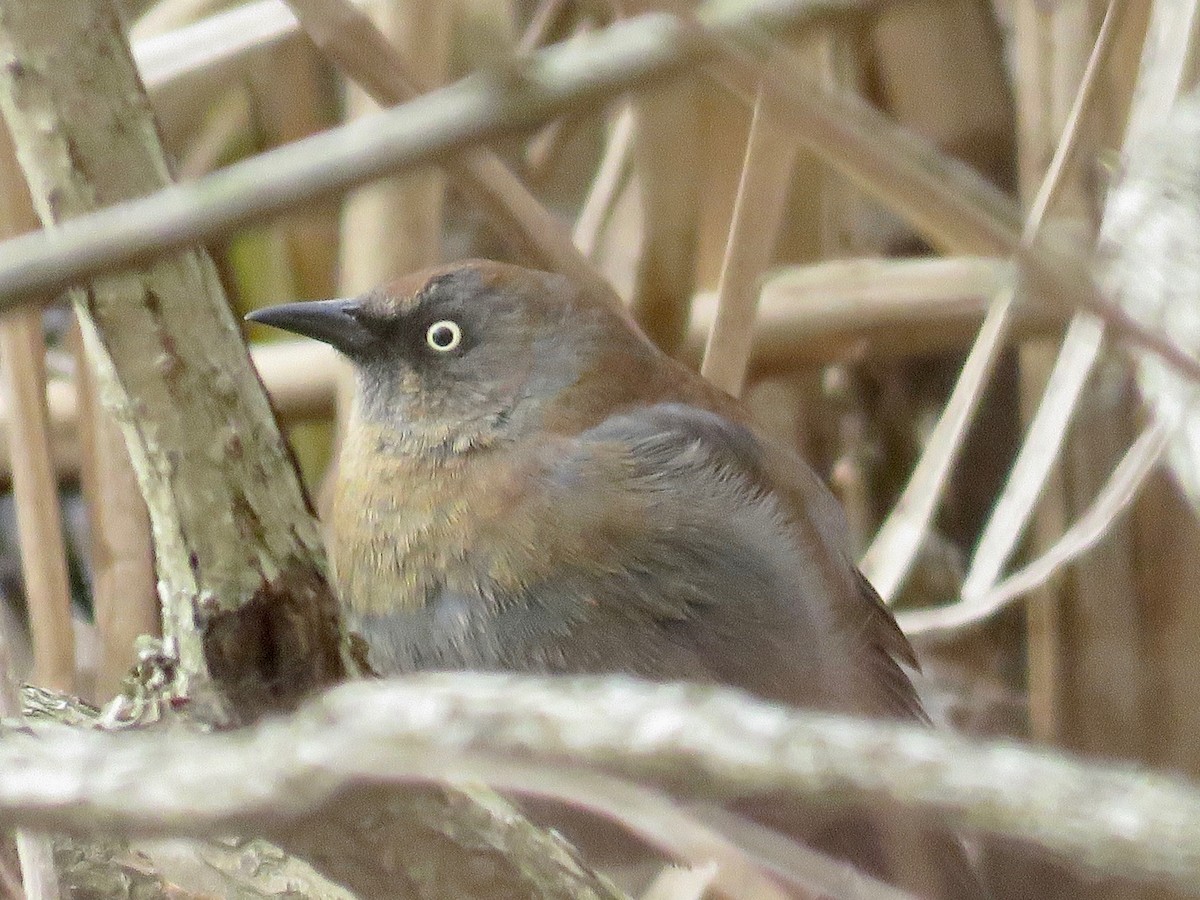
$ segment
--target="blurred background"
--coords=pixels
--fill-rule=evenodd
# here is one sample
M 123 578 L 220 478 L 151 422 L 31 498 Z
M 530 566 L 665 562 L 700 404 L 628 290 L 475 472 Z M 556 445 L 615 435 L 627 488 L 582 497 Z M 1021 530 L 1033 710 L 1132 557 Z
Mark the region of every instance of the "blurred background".
M 837 152 L 707 66 L 634 96 L 614 96 L 492 146 L 615 287 L 659 346 L 699 367 L 719 303 L 757 307 L 748 359 L 738 359 L 722 385 L 745 394 L 766 432 L 805 455 L 841 499 L 867 573 L 900 613 L 925 664 L 921 688 L 937 717 L 973 734 L 1010 736 L 1200 777 L 1200 540 L 1185 478 L 1160 461 L 1170 447 L 1127 345 L 1085 330 L 1068 306 L 1021 290 L 978 385 L 978 402 L 947 406 L 988 317 L 1011 296 L 1012 263 L 995 248 L 931 238 L 881 192 L 825 160 Z M 912 159 L 961 164 L 990 184 L 1015 229 L 1034 204 L 1065 130 L 1074 145 L 1039 225 L 1082 261 L 1112 240 L 1111 191 L 1126 166 L 1138 99 L 1173 64 L 1171 103 L 1191 85 L 1191 3 L 1111 0 L 886 0 L 831 12 L 788 35 L 785 74 L 823 97 L 865 101 L 916 138 Z M 4 342 L 4 490 L 24 471 L 24 526 L 10 492 L 0 500 L 0 613 L 24 640 L 13 652 L 22 676 L 105 701 L 135 659 L 134 636 L 153 630 L 157 618 L 148 527 L 119 441 L 79 369 L 77 339 L 67 307 L 52 306 L 41 320 L 10 327 Z M 178 178 L 185 181 L 377 109 L 331 66 L 280 3 L 203 0 L 124 1 L 120 6 Z M 468 255 L 529 262 L 440 172 L 429 168 L 380 182 L 267 224 L 229 233 L 210 249 L 238 312 L 288 300 L 352 295 L 401 273 Z M 522 56 L 652 9 L 690 10 L 681 0 L 375 0 L 362 4 L 426 87 L 518 64 Z M 254 355 L 319 509 L 335 452 L 348 375 L 326 347 L 251 328 Z M 1022 862 L 1009 868 L 1010 896 L 1152 896 L 1151 890 L 1076 884 L 1065 874 Z M 1073 113 L 1090 59 L 1087 102 Z M 59 615 L 70 597 L 69 636 Z

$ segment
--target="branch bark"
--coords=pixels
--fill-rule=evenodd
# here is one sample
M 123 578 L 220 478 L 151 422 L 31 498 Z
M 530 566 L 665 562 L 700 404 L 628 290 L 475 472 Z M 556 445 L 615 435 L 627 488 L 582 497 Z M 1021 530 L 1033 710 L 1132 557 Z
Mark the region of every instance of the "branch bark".
M 164 634 L 178 651 L 182 691 L 206 719 L 223 722 L 246 721 L 267 710 L 291 705 L 316 686 L 328 684 L 343 673 L 335 598 L 325 582 L 320 536 L 211 264 L 203 252 L 186 251 L 140 272 L 96 281 L 73 295 L 88 356 L 97 372 L 101 399 L 122 427 L 151 517 L 164 611 Z M 156 137 L 154 123 L 115 15 L 108 4 L 83 0 L 4 0 L 0 5 L 0 54 L 9 61 L 0 74 L 0 101 L 40 218 L 50 226 L 169 185 L 168 165 Z
M 778 791 L 840 804 L 894 804 L 939 814 L 955 825 L 1028 841 L 1064 855 L 1090 871 L 1171 883 L 1189 893 L 1200 883 L 1200 787 L 1126 766 L 1086 764 L 1056 753 L 999 743 L 982 743 L 926 728 L 800 711 L 758 701 L 728 689 L 694 685 L 656 685 L 624 678 L 559 678 L 459 673 L 347 685 L 330 692 L 290 719 L 266 721 L 251 731 L 225 735 L 74 733 L 52 744 L 9 733 L 0 742 L 0 824 L 73 830 L 101 823 L 126 832 L 201 835 L 232 829 L 298 827 L 353 799 L 417 780 L 483 781 L 500 788 L 592 803 L 597 772 L 668 787 L 679 796 L 715 799 Z M 165 780 L 178 788 L 167 795 L 158 786 Z

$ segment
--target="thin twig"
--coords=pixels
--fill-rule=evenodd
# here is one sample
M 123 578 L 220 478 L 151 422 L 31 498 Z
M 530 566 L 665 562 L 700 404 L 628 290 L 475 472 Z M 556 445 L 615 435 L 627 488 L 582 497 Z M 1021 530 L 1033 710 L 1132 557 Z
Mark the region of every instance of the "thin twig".
M 598 771 L 647 783 L 668 783 L 680 796 L 723 798 L 778 791 L 840 804 L 884 803 L 930 811 L 957 825 L 1022 840 L 1065 855 L 1090 872 L 1164 882 L 1190 892 L 1200 878 L 1200 787 L 1133 767 L 1082 763 L 1057 753 L 1009 744 L 983 743 L 922 727 L 799 711 L 712 686 L 644 683 L 625 678 L 573 678 L 454 673 L 338 687 L 290 719 L 272 719 L 235 734 L 68 732 L 49 742 L 7 732 L 0 744 L 0 822 L 51 829 L 98 827 L 127 833 L 200 835 L 303 827 L 359 793 L 414 780 L 488 781 L 501 788 L 571 800 L 576 779 L 594 796 Z
M 735 396 L 741 393 L 749 361 L 759 296 L 759 282 L 772 258 L 784 211 L 797 145 L 792 134 L 779 128 L 771 96 L 761 91 L 756 100 L 726 248 L 717 288 L 717 309 L 701 367 L 701 374 L 722 390 Z
M 1090 505 L 1055 543 L 1037 558 L 1007 577 L 983 594 L 964 601 L 934 608 L 898 612 L 897 619 L 906 634 L 914 638 L 942 639 L 952 637 L 983 622 L 1016 599 L 1040 588 L 1065 566 L 1093 547 L 1107 534 L 1113 523 L 1132 503 L 1145 479 L 1154 469 L 1173 433 L 1175 427 L 1157 420 L 1145 430 L 1128 450 Z

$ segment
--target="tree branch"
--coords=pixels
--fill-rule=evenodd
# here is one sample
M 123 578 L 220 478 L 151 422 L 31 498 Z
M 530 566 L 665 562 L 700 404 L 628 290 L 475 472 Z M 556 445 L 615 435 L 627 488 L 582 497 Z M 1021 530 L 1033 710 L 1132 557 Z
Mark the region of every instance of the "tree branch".
M 0 823 L 73 830 L 102 825 L 128 832 L 200 835 L 222 830 L 279 829 L 283 824 L 311 821 L 350 798 L 412 780 L 483 780 L 504 789 L 571 799 L 581 792 L 591 799 L 596 771 L 664 786 L 685 797 L 721 799 L 780 790 L 836 803 L 886 803 L 929 810 L 960 826 L 1023 840 L 1060 853 L 1093 872 L 1166 882 L 1193 892 L 1200 878 L 1200 789 L 1187 782 L 1126 767 L 1088 765 L 1058 754 L 1006 744 L 984 744 L 929 729 L 792 710 L 717 687 L 649 684 L 625 678 L 553 678 L 455 673 L 339 687 L 288 720 L 273 720 L 233 735 L 74 733 L 50 744 L 7 733 L 0 743 Z

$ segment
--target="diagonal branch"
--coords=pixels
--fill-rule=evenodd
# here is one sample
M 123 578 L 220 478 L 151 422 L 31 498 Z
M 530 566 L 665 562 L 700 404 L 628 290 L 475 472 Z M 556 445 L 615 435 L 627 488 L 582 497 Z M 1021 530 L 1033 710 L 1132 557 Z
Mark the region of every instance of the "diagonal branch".
M 734 38 L 754 29 L 776 27 L 859 6 L 852 0 L 757 0 L 738 4 L 713 2 L 698 11 L 706 30 L 698 30 L 668 15 L 644 15 L 535 55 L 518 71 L 481 73 L 392 110 L 344 126 L 238 164 L 189 185 L 180 185 L 56 229 L 55 233 L 0 245 L 0 309 L 28 293 L 60 290 L 83 277 L 138 262 L 158 253 L 201 241 L 237 225 L 283 211 L 412 165 L 441 161 L 448 152 L 542 122 L 556 114 L 668 76 L 714 52 L 713 35 Z

